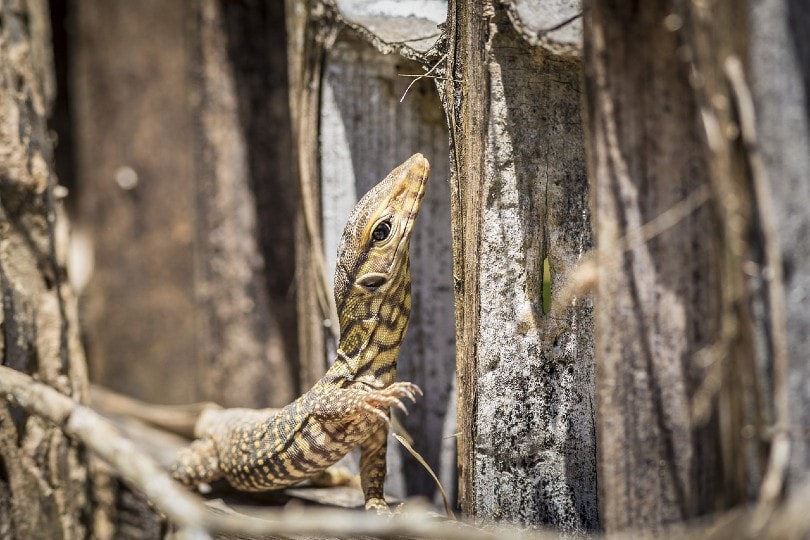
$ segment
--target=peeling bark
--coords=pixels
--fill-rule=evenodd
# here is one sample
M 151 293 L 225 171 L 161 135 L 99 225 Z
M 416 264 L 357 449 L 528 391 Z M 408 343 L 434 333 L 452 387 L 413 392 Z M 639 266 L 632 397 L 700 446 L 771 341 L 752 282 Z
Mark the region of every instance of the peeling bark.
M 24 3 L 7 2 L 0 5 L 0 197 L 0 292 L 2 296 L 0 344 L 3 365 L 32 375 L 75 400 L 84 401 L 87 396 L 87 379 L 82 350 L 79 343 L 75 300 L 65 279 L 63 263 L 56 253 L 64 254 L 64 246 L 57 246 L 58 206 L 55 196 L 56 178 L 52 174 L 52 143 L 45 124 L 54 98 L 48 8 L 43 0 Z M 90 500 L 87 454 L 58 429 L 14 406 L 1 402 L 0 407 L 0 537 L 85 538 L 93 529 L 93 507 Z

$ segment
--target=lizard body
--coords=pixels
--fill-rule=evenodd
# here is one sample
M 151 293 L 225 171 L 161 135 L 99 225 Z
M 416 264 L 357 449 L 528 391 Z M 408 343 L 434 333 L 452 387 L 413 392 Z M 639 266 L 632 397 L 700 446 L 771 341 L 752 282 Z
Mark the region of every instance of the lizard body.
M 196 441 L 180 451 L 172 467 L 173 476 L 189 486 L 224 478 L 238 490 L 261 491 L 283 488 L 314 476 L 336 462 L 356 446 L 361 446 L 360 476 L 367 509 L 386 510 L 383 489 L 386 468 L 386 451 L 390 406 L 405 410 L 402 398 L 414 399 L 422 391 L 410 382 L 394 382 L 397 357 L 408 323 L 411 308 L 409 250 L 413 226 L 422 202 L 429 169 L 428 161 L 420 154 L 415 154 L 367 193 L 357 204 L 348 220 L 339 246 L 334 291 L 340 326 L 340 337 L 336 360 L 321 380 L 303 395 L 282 409 L 227 409 L 209 412 L 202 416 L 195 429 Z

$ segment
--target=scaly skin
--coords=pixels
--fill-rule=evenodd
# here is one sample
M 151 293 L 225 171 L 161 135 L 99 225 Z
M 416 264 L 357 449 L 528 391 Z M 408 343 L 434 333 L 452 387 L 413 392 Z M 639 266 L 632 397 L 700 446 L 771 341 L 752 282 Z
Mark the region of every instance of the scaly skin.
M 184 484 L 194 485 L 224 478 L 238 490 L 261 491 L 283 488 L 317 475 L 360 444 L 361 450 L 360 475 L 367 509 L 388 510 L 383 495 L 390 407 L 405 409 L 402 398 L 414 399 L 422 391 L 410 382 L 394 382 L 398 353 L 407 328 L 411 305 L 409 251 L 411 232 L 422 202 L 430 165 L 421 154 L 416 154 L 392 172 L 358 202 L 349 218 L 340 243 L 335 279 L 335 297 L 341 332 L 336 361 L 321 380 L 294 402 L 279 410 L 227 409 L 205 413 L 196 427 L 196 441 L 180 451 L 172 468 L 173 476 Z

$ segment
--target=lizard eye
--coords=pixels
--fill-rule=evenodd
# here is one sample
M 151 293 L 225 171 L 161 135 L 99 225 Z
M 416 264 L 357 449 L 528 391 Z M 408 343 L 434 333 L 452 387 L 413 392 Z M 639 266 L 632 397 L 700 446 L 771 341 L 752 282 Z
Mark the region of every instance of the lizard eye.
M 391 225 L 390 221 L 384 221 L 377 224 L 377 225 L 372 233 L 372 239 L 376 242 L 381 242 L 388 238 L 390 234 L 391 230 Z

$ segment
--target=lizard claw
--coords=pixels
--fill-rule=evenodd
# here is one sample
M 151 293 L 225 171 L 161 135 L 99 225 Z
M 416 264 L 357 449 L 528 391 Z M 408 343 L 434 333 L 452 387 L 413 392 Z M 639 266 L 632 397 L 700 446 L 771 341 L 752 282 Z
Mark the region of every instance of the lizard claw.
M 366 397 L 366 404 L 373 406 L 382 406 L 387 408 L 394 407 L 400 409 L 403 413 L 408 414 L 407 409 L 399 398 L 390 396 L 374 393 Z
M 407 408 L 400 398 L 407 398 L 416 403 L 416 395 L 422 395 L 421 389 L 415 384 L 408 382 L 396 382 L 383 389 L 377 390 L 369 390 L 362 398 L 363 404 L 363 408 L 369 412 L 371 408 L 379 416 L 383 415 L 378 407 L 384 407 L 388 408 L 395 407 L 402 411 L 405 415 L 409 414 Z M 386 416 L 386 422 L 390 424 L 390 420 Z
M 368 412 L 374 414 L 384 421 L 388 425 L 390 426 L 390 420 L 389 416 L 385 414 L 382 410 L 364 401 L 365 402 L 361 402 L 361 407 Z
M 399 409 L 406 415 L 410 414 L 405 406 L 399 399 L 393 398 L 394 405 Z
M 385 390 L 395 394 L 400 394 L 405 397 L 408 397 L 411 401 L 415 403 L 417 395 L 422 396 L 423 394 L 422 390 L 416 384 L 408 382 L 396 382 L 389 386 Z

